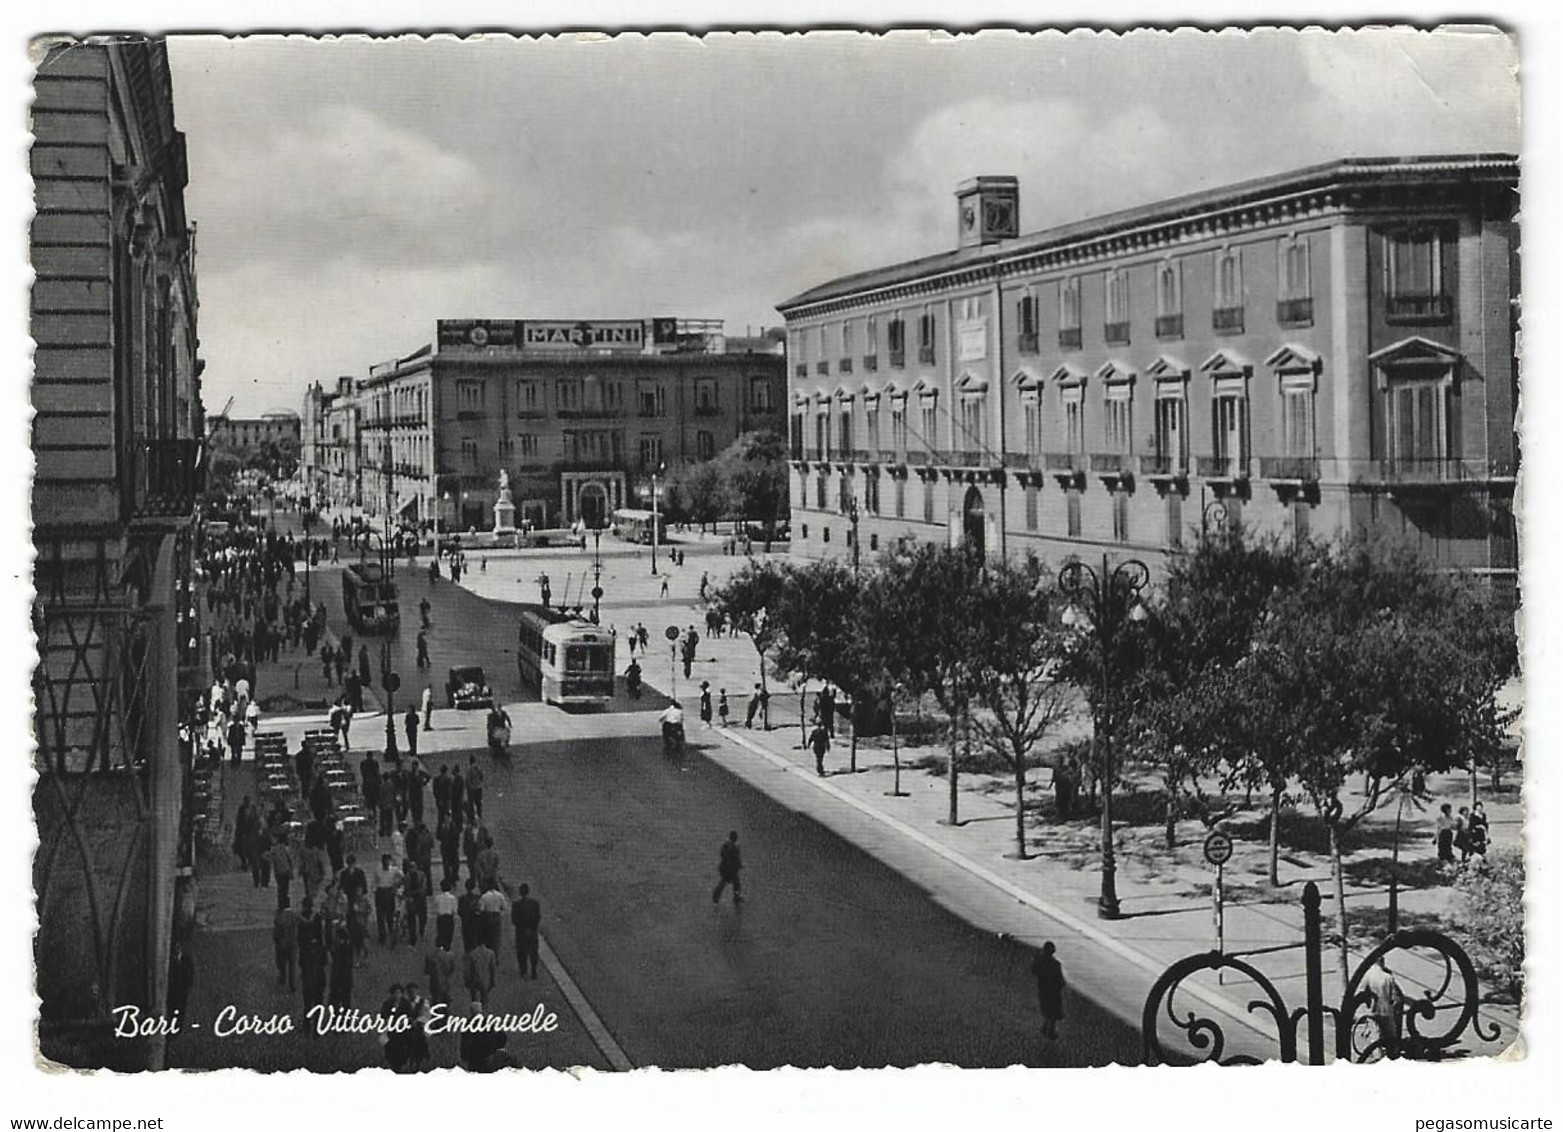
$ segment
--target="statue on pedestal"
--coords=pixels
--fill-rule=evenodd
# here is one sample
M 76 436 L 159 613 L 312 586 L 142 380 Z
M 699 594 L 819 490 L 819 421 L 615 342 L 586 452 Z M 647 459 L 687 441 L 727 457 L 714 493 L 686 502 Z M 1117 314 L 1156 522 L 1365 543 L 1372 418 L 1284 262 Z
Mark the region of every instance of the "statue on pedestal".
M 514 520 L 515 508 L 510 491 L 508 471 L 501 468 L 498 479 L 498 498 L 494 506 L 495 534 L 513 534 L 516 529 Z

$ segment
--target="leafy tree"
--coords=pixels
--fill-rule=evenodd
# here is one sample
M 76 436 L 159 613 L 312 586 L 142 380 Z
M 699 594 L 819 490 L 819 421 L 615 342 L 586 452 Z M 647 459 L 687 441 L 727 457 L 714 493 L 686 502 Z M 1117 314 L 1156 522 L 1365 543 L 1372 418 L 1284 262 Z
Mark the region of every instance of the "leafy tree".
M 1342 973 L 1346 974 L 1346 916 L 1341 861 L 1341 840 L 1382 802 L 1404 776 L 1460 768 L 1496 744 L 1494 698 L 1513 652 L 1489 596 L 1463 580 L 1438 572 L 1411 551 L 1357 540 L 1319 553 L 1292 588 L 1274 594 L 1244 666 L 1233 718 L 1261 718 L 1289 741 L 1296 756 L 1295 777 L 1328 831 L 1340 929 Z M 1362 798 L 1349 808 L 1343 795 L 1347 782 L 1361 776 Z
M 974 588 L 972 603 L 985 647 L 978 652 L 971 667 L 972 697 L 981 710 L 973 714 L 973 726 L 983 746 L 1003 760 L 1013 774 L 1016 796 L 1017 857 L 1027 858 L 1024 815 L 1026 775 L 1035 747 L 1069 717 L 1077 703 L 1075 689 L 1061 679 L 1061 661 L 1070 646 L 1051 599 L 1051 573 L 1032 555 L 1017 563 L 1001 562 L 984 567 Z
M 821 559 L 791 569 L 779 608 L 780 636 L 774 649 L 776 670 L 791 677 L 800 689 L 800 730 L 807 744 L 806 687 L 810 680 L 819 679 L 841 684 L 850 694 L 856 682 L 853 673 L 859 617 L 859 584 L 849 567 L 834 559 Z
M 887 552 L 869 576 L 863 600 L 865 624 L 873 626 L 876 652 L 885 673 L 915 696 L 932 694 L 949 720 L 949 821 L 958 825 L 957 745 L 960 728 L 969 715 L 977 657 L 986 646 L 975 597 L 982 565 L 967 552 L 925 542 Z
M 711 461 L 681 465 L 671 473 L 668 481 L 669 509 L 679 520 L 699 523 L 703 531 L 707 525 L 716 521 L 729 511 L 728 491 L 720 469 Z
M 792 565 L 767 558 L 763 560 L 748 559 L 727 581 L 712 590 L 710 604 L 735 629 L 748 635 L 759 657 L 762 689 L 768 693 L 766 678 L 767 655 L 782 638 L 783 618 L 779 615 L 793 585 L 795 569 Z M 768 706 L 764 725 L 769 729 Z
M 789 508 L 789 478 L 786 445 L 782 438 L 773 433 L 762 431 L 741 435 L 718 459 L 732 504 L 744 518 L 761 522 L 765 525 L 767 550 L 774 537 L 776 525 Z
M 1507 993 L 1517 1001 L 1521 993 L 1525 952 L 1524 910 L 1525 874 L 1523 853 L 1506 850 L 1474 859 L 1461 869 L 1454 885 L 1462 898 L 1457 914 L 1459 924 L 1469 936 L 1477 962 L 1497 975 L 1503 982 Z
M 1235 524 L 1224 524 L 1170 561 L 1163 598 L 1146 625 L 1149 643 L 1145 665 L 1136 673 L 1130 701 L 1138 704 L 1130 725 L 1143 748 L 1154 752 L 1167 800 L 1166 841 L 1173 848 L 1177 815 L 1187 804 L 1209 825 L 1231 810 L 1213 805 L 1202 784 L 1215 774 L 1224 793 L 1236 784 L 1265 787 L 1269 795 L 1269 878 L 1278 885 L 1279 818 L 1293 766 L 1295 745 L 1258 704 L 1255 711 L 1234 719 L 1231 705 L 1244 664 L 1273 595 L 1295 584 L 1314 551 L 1308 545 L 1288 547 L 1273 538 L 1252 540 Z

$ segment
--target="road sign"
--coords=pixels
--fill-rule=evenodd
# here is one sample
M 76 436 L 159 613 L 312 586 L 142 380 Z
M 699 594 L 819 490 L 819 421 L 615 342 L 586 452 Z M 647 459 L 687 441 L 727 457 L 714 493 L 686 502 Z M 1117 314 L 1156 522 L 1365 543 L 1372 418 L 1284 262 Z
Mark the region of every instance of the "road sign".
M 677 626 L 669 626 L 665 632 L 665 637 L 670 641 L 676 641 L 680 635 L 680 631 Z
M 1210 833 L 1205 840 L 1203 848 L 1206 860 L 1211 864 L 1219 867 L 1223 865 L 1231 858 L 1233 851 L 1233 843 L 1230 835 L 1218 830 Z

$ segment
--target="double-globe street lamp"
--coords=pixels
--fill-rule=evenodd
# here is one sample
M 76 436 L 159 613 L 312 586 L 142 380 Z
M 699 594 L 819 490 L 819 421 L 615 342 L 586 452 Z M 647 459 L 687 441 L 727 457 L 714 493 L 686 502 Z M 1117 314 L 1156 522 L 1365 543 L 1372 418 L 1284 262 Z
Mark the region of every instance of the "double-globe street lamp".
M 1078 559 L 1065 565 L 1058 576 L 1058 588 L 1067 603 L 1061 619 L 1066 626 L 1094 640 L 1099 662 L 1099 685 L 1092 739 L 1092 763 L 1098 767 L 1101 781 L 1101 886 L 1097 916 L 1114 920 L 1121 915 L 1115 880 L 1116 869 L 1112 812 L 1112 792 L 1115 767 L 1111 731 L 1114 650 L 1126 622 L 1143 622 L 1148 615 L 1140 596 L 1150 578 L 1146 564 L 1133 558 L 1111 566 L 1105 554 L 1099 572 Z

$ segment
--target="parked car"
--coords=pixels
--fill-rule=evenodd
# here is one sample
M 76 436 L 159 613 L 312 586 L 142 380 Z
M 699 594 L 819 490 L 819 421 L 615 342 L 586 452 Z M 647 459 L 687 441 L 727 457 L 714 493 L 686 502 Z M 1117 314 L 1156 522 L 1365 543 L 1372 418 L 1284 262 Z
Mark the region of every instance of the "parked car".
M 460 709 L 492 708 L 495 702 L 492 691 L 487 682 L 482 666 L 463 666 L 450 668 L 446 688 L 448 707 Z

